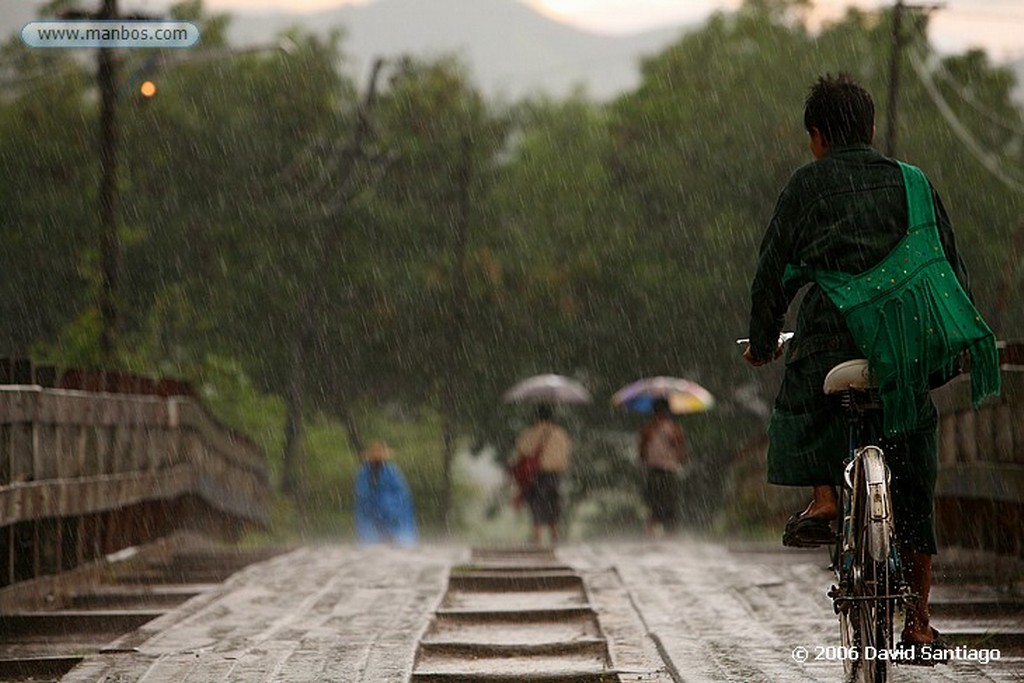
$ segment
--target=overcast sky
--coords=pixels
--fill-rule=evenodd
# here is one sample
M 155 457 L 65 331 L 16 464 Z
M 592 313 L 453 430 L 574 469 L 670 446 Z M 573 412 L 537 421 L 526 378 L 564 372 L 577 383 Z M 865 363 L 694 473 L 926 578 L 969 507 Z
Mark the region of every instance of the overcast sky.
M 942 2 L 911 2 L 907 4 L 941 4 L 942 8 L 934 13 L 930 27 L 930 38 L 935 46 L 944 51 L 961 51 L 971 47 L 984 47 L 995 60 L 1001 60 L 1024 57 L 1024 0 L 946 0 Z M 700 21 L 717 9 L 732 10 L 741 4 L 741 0 L 521 0 L 548 16 L 587 30 L 609 33 L 623 33 Z M 365 3 L 373 0 L 205 0 L 208 6 L 215 9 L 238 10 L 310 11 L 332 7 L 347 3 Z M 847 6 L 854 5 L 866 9 L 876 9 L 893 5 L 893 1 L 873 0 L 815 0 L 813 20 L 822 21 L 841 16 Z
M 934 12 L 929 29 L 931 43 L 943 52 L 959 52 L 972 47 L 984 47 L 995 61 L 1024 58 L 1024 0 L 907 0 L 910 5 L 936 4 L 943 6 Z M 604 33 L 628 33 L 654 28 L 699 22 L 716 10 L 735 10 L 742 0 L 519 0 L 548 16 L 587 30 Z M 364 4 L 374 0 L 204 0 L 209 9 L 225 11 L 264 11 L 287 12 L 323 10 L 345 4 Z M 814 0 L 814 11 L 811 17 L 812 24 L 840 17 L 847 6 L 854 5 L 867 10 L 893 6 L 895 0 Z M 169 4 L 170 0 L 119 0 L 123 9 L 142 9 Z M 0 15 L 5 4 L 22 2 L 22 0 L 0 0 Z

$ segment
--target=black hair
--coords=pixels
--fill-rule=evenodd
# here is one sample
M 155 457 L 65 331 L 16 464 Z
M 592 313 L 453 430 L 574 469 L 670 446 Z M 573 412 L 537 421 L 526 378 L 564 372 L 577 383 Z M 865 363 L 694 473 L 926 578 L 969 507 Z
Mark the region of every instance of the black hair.
M 805 101 L 804 116 L 804 127 L 810 133 L 814 128 L 818 129 L 829 145 L 871 144 L 873 135 L 875 110 L 871 95 L 847 73 L 840 73 L 836 76 L 829 74 L 820 77 L 811 87 Z
M 536 410 L 536 416 L 538 420 L 551 420 L 553 413 L 552 407 L 547 404 L 540 404 Z
M 658 397 L 653 402 L 653 412 L 657 414 L 668 413 L 670 408 L 669 401 L 663 397 Z

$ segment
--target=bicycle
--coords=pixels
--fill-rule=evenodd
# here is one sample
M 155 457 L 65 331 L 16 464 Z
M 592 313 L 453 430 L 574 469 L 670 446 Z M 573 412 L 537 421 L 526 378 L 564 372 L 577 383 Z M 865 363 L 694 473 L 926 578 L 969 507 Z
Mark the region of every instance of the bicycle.
M 912 608 L 918 596 L 912 593 L 904 578 L 895 541 L 893 506 L 889 473 L 881 443 L 882 405 L 877 386 L 872 380 L 867 360 L 860 359 L 840 363 L 827 374 L 823 389 L 826 394 L 839 396 L 849 424 L 849 454 L 844 465 L 844 480 L 839 488 L 839 510 L 835 541 L 830 551 L 836 582 L 828 592 L 839 620 L 845 672 L 850 683 L 885 683 L 893 663 L 899 662 L 904 654 L 894 643 L 894 619 L 897 611 Z
M 838 519 L 830 547 L 831 565 L 836 581 L 828 592 L 839 620 L 844 669 L 848 683 L 886 683 L 892 663 L 907 659 L 907 653 L 894 644 L 894 622 L 897 611 L 913 608 L 918 596 L 912 593 L 904 578 L 896 543 L 892 495 L 889 487 L 890 475 L 882 446 L 882 402 L 866 359 L 857 359 L 840 363 L 827 373 L 823 387 L 825 395 L 838 396 L 849 425 L 848 455 L 844 462 L 844 479 L 838 493 Z M 779 352 L 794 334 L 785 332 L 779 338 Z M 738 344 L 748 344 L 748 339 L 737 339 Z

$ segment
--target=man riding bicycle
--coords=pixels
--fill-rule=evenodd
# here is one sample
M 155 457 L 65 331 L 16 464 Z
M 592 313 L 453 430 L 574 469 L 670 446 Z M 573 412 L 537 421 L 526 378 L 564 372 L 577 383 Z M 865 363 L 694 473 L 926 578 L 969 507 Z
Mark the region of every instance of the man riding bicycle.
M 751 290 L 750 341 L 743 357 L 757 367 L 782 355 L 778 339 L 789 304 L 803 286 L 810 283 L 799 309 L 794 336 L 786 346 L 785 372 L 769 425 L 768 482 L 781 485 L 813 487 L 813 501 L 789 520 L 784 537 L 785 545 L 804 547 L 829 544 L 836 538 L 831 526 L 837 515 L 836 485 L 840 483 L 849 441 L 844 416 L 822 392 L 824 377 L 837 363 L 868 357 L 873 370 L 886 369 L 878 379 L 885 409 L 885 456 L 890 469 L 898 543 L 909 586 L 920 599 L 908 613 L 901 639 L 907 644 L 935 643 L 938 633 L 930 626 L 928 606 L 932 559 L 937 550 L 933 519 L 933 502 L 937 472 L 937 413 L 927 390 L 953 376 L 955 360 L 969 352 L 975 401 L 998 392 L 999 379 L 994 337 L 970 303 L 968 273 L 957 251 L 951 224 L 938 196 L 920 171 L 883 156 L 870 146 L 875 133 L 873 100 L 868 92 L 846 75 L 820 77 L 810 90 L 803 113 L 813 161 L 797 170 L 782 191 L 764 237 Z M 907 217 L 921 208 L 934 222 L 934 229 L 915 233 Z M 844 299 L 851 290 L 859 296 L 855 302 Z M 904 178 L 920 178 L 915 185 Z

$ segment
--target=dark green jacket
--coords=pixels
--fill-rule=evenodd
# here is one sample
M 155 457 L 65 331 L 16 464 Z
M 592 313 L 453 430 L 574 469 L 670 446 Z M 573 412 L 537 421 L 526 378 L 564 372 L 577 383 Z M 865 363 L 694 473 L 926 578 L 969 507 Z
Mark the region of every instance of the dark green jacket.
M 865 145 L 831 149 L 825 157 L 797 169 L 782 192 L 761 245 L 757 270 L 751 288 L 750 345 L 755 358 L 771 359 L 788 308 L 797 292 L 787 288 L 783 281 L 787 265 L 860 274 L 883 259 L 907 232 L 907 205 L 902 173 L 897 163 Z M 786 363 L 825 351 L 857 349 L 838 309 L 817 285 L 810 286 L 799 308 L 794 337 L 787 350 Z M 947 258 L 968 296 L 970 291 L 966 269 L 957 252 L 949 218 L 933 189 L 938 232 Z

